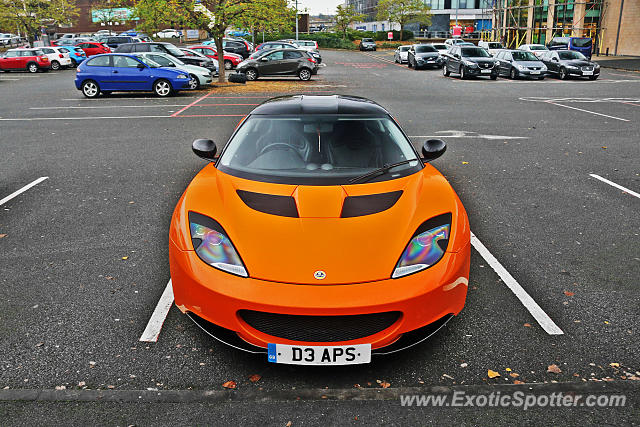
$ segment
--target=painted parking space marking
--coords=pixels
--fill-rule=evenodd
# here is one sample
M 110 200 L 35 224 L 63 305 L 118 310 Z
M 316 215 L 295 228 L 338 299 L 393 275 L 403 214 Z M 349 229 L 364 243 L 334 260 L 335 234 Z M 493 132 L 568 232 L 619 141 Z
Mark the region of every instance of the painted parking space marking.
M 33 187 L 44 181 L 48 179 L 48 178 L 49 177 L 45 176 L 37 179 L 28 184 L 0 200 L 0 205 L 2 205 L 21 194 Z
M 136 119 L 159 118 L 167 118 L 172 116 L 166 115 L 150 115 L 146 116 L 103 116 L 95 117 L 97 116 L 81 117 L 43 117 L 21 118 L 0 118 L 0 121 L 22 121 L 45 120 L 85 120 L 108 119 Z
M 573 97 L 561 98 L 531 97 L 520 97 L 518 100 L 534 102 L 540 102 L 561 107 L 579 111 L 595 115 L 626 122 L 630 122 L 630 120 L 623 118 L 609 115 L 576 107 L 565 105 L 567 103 L 623 103 L 627 104 L 631 102 L 640 102 L 640 99 L 636 98 L 577 98 Z
M 611 181 L 596 174 L 589 174 L 590 176 L 603 182 L 609 185 L 619 189 L 626 193 L 631 195 L 637 198 L 640 198 L 640 193 L 638 193 L 618 184 Z
M 185 111 L 192 106 L 196 104 L 207 97 L 207 96 L 211 94 L 211 92 L 208 92 L 208 93 L 199 98 L 198 98 L 194 101 L 176 112 L 171 115 L 171 117 L 175 117 L 179 115 L 181 113 Z
M 605 114 L 587 110 L 562 104 L 557 103 L 549 101 L 546 101 L 546 103 L 553 105 L 570 109 L 580 111 L 591 114 L 605 117 L 613 119 L 620 121 L 629 122 L 630 120 Z
M 160 333 L 164 322 L 173 303 L 174 299 L 171 279 L 169 280 L 147 324 L 145 329 L 139 339 L 139 341 L 146 342 L 157 342 Z
M 476 250 L 493 269 L 507 286 L 536 320 L 541 327 L 550 335 L 563 335 L 564 333 L 515 279 L 489 251 L 475 235 L 474 233 L 471 233 L 471 244 Z
M 189 104 L 152 104 L 150 105 L 111 105 L 89 106 L 66 106 L 44 107 L 30 107 L 29 110 L 47 110 L 70 109 L 93 109 L 124 108 L 151 108 L 174 107 L 184 107 Z

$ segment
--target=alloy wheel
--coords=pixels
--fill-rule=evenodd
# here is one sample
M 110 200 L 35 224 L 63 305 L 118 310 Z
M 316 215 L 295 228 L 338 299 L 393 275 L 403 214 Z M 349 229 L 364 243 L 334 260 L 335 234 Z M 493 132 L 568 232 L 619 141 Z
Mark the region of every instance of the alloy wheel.
M 161 80 L 155 83 L 154 87 L 155 93 L 159 96 L 163 97 L 169 95 L 171 91 L 171 86 L 168 81 Z

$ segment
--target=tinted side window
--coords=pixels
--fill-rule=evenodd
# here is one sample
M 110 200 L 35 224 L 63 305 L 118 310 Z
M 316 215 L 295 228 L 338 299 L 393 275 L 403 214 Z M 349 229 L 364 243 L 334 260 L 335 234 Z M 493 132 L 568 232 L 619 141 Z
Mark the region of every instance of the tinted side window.
M 275 52 L 268 55 L 268 58 L 271 60 L 282 60 L 283 58 L 283 51 L 277 51 L 279 52 Z
M 300 52 L 294 51 L 288 51 L 284 52 L 284 59 L 298 59 L 302 57 L 302 55 Z
M 53 49 L 47 48 L 43 48 L 42 51 L 47 54 L 50 54 L 55 53 Z
M 119 52 L 128 53 L 132 52 L 133 48 L 133 46 L 129 44 L 123 44 L 118 47 L 118 50 Z
M 153 44 L 154 45 L 150 45 L 150 50 L 151 52 L 166 53 L 164 49 L 161 45 L 157 45 Z M 142 46 L 144 46 L 143 44 Z
M 150 47 L 144 44 L 138 44 L 136 45 L 135 46 L 135 52 L 148 52 Z
M 87 62 L 88 67 L 89 66 L 110 66 L 110 61 L 111 57 L 109 56 L 99 56 L 91 59 Z
M 162 66 L 172 66 L 173 62 L 168 59 L 167 58 L 160 55 L 151 55 L 148 57 Z
M 18 57 L 20 56 L 20 52 L 14 51 L 9 51 L 8 53 L 7 51 L 6 57 Z

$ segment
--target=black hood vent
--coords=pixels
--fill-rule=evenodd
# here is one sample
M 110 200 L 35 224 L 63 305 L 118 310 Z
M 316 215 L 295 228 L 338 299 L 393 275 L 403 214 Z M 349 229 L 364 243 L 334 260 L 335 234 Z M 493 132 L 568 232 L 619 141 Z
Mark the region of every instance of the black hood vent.
M 294 197 L 288 196 L 275 195 L 251 192 L 243 190 L 237 190 L 237 194 L 246 205 L 255 210 L 265 213 L 280 216 L 298 218 L 299 216 Z
M 342 210 L 341 217 L 345 218 L 350 217 L 354 217 L 368 215 L 378 213 L 386 210 L 392 207 L 399 199 L 404 191 L 399 191 L 359 196 L 350 196 L 345 198 Z

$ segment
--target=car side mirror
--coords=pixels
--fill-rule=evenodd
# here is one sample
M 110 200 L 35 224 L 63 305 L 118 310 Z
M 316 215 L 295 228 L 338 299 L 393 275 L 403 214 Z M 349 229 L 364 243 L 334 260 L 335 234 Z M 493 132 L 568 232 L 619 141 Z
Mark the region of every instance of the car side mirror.
M 211 161 L 216 158 L 217 148 L 215 144 L 212 140 L 208 139 L 195 139 L 192 144 L 192 151 L 199 157 Z
M 137 68 L 141 70 L 145 69 L 145 65 L 141 63 L 140 62 L 137 66 Z
M 422 148 L 423 161 L 427 162 L 436 159 L 444 154 L 446 150 L 446 144 L 443 140 L 437 139 L 430 139 L 425 142 Z
M 460 59 L 461 58 L 459 54 L 455 54 L 453 55 L 456 59 Z
M 552 61 L 554 61 L 558 62 L 560 60 L 558 58 L 554 57 L 553 56 Z

